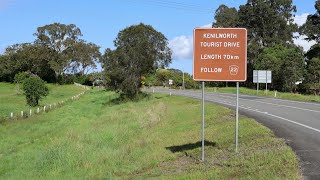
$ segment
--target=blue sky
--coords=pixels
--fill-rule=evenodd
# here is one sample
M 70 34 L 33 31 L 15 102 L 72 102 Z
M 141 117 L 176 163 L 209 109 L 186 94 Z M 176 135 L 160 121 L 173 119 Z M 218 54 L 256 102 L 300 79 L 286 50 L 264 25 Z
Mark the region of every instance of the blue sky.
M 169 67 L 180 69 L 190 73 L 192 72 L 192 32 L 195 27 L 202 27 L 212 23 L 215 9 L 221 4 L 225 4 L 230 7 L 239 7 L 240 4 L 245 4 L 246 0 L 199 0 L 195 1 L 189 0 L 120 0 L 114 1 L 92 0 L 88 1 L 84 0 L 0 0 L 0 14 L 1 24 L 0 33 L 0 53 L 3 53 L 5 47 L 14 43 L 32 42 L 35 38 L 33 35 L 37 27 L 56 22 L 67 24 L 76 24 L 81 30 L 83 34 L 83 39 L 95 43 L 101 47 L 100 51 L 103 52 L 107 48 L 113 48 L 113 41 L 116 37 L 119 31 L 128 26 L 142 22 L 143 23 L 152 25 L 155 29 L 163 33 L 168 39 L 173 50 L 173 62 Z M 292 0 L 297 7 L 296 21 L 299 25 L 305 21 L 307 14 L 311 14 L 315 12 L 314 6 L 315 0 Z M 306 42 L 301 39 L 295 40 L 298 45 L 303 46 L 306 51 L 312 43 Z

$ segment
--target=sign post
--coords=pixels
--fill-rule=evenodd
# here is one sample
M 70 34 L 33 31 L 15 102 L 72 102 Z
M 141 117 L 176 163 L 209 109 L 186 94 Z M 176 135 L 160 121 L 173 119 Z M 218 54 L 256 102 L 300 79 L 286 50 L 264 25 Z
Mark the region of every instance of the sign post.
M 268 84 L 269 83 L 273 82 L 272 81 L 272 71 L 264 70 L 253 70 L 253 83 L 257 83 L 257 92 L 258 94 L 259 84 L 260 83 L 265 83 L 266 85 L 266 92 L 267 94 Z
M 204 104 L 205 100 L 204 95 L 204 81 L 202 81 L 202 161 L 204 161 L 204 139 L 205 135 L 204 130 L 205 125 L 204 116 Z
M 194 33 L 193 77 L 194 81 L 202 81 L 202 160 L 204 161 L 204 87 L 204 81 L 230 81 L 237 82 L 236 114 L 235 144 L 237 152 L 238 146 L 238 110 L 239 82 L 246 81 L 247 77 L 247 30 L 243 28 L 195 28 Z

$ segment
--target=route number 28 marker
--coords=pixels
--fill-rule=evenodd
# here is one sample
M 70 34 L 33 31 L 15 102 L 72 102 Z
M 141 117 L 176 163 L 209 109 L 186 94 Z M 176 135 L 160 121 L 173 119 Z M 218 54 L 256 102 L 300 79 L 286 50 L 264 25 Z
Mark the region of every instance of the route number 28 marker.
M 204 162 L 204 81 L 230 81 L 237 82 L 236 111 L 235 144 L 236 152 L 238 148 L 238 112 L 239 82 L 246 81 L 247 77 L 247 30 L 243 28 L 196 28 L 194 31 L 194 42 L 193 65 L 193 79 L 196 81 L 202 81 L 202 159 Z

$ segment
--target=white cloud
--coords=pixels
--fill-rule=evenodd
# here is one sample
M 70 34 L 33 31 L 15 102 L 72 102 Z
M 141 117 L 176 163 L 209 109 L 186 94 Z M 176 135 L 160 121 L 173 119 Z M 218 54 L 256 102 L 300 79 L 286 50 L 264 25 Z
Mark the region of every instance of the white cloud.
M 299 46 L 303 47 L 304 51 L 308 51 L 311 47 L 313 45 L 317 42 L 313 41 L 309 41 L 311 42 L 305 40 L 306 36 L 299 36 L 299 34 L 298 33 L 294 33 L 294 36 L 298 36 L 299 37 L 298 39 L 294 39 L 294 44 L 298 45 Z M 304 13 L 300 15 L 296 15 L 294 18 L 294 22 L 299 26 L 303 25 L 306 21 L 307 20 L 307 16 L 309 15 L 308 13 Z
M 294 18 L 294 22 L 299 26 L 303 25 L 306 21 L 307 19 L 307 15 L 308 17 L 309 13 L 304 13 L 301 15 L 296 15 Z
M 200 27 L 202 28 L 212 28 L 212 23 L 207 24 Z
M 179 36 L 178 36 L 169 41 L 169 47 L 172 49 L 173 53 L 173 59 L 178 60 L 183 60 L 192 59 L 193 57 L 193 39 L 192 35 L 187 36 L 183 35 Z M 208 24 L 201 26 L 201 28 L 210 28 L 212 27 L 212 23 L 208 23 Z
M 309 50 L 313 44 L 314 45 L 316 42 L 314 41 L 310 41 L 310 42 L 305 40 L 306 36 L 299 36 L 299 38 L 298 39 L 294 39 L 294 44 L 298 45 L 299 46 L 303 47 L 303 49 L 305 52 Z M 299 35 L 298 33 L 294 33 L 294 36 L 298 36 Z
M 169 47 L 172 49 L 173 53 L 173 59 L 179 60 L 184 59 L 192 59 L 193 53 L 193 40 L 192 36 L 187 36 L 184 35 L 176 37 L 169 41 Z

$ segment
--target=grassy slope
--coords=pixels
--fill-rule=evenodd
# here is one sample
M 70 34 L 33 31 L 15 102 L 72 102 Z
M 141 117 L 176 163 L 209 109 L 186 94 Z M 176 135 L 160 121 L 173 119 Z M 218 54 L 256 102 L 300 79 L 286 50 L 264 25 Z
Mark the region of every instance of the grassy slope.
M 276 98 L 292 100 L 303 101 L 316 102 L 320 102 L 320 96 L 309 95 L 305 95 L 299 94 L 289 93 L 277 92 L 277 96 Z M 265 91 L 266 90 L 259 90 L 257 95 L 257 91 L 256 90 L 242 87 L 239 88 L 239 93 L 241 94 L 254 95 L 263 96 L 274 97 L 275 93 L 274 91 L 270 91 L 268 90 L 266 94 Z M 222 88 L 216 88 L 216 92 L 227 93 L 236 93 L 236 88 L 234 87 L 224 87 Z M 206 90 L 211 91 L 213 92 L 215 88 L 206 88 Z
M 0 83 L 0 116 L 9 116 L 10 112 L 18 113 L 23 110 L 28 110 L 30 107 L 26 104 L 26 100 L 24 95 L 23 94 L 19 95 L 17 95 L 16 86 L 15 84 L 4 83 Z M 64 85 L 62 86 L 58 85 L 48 84 L 49 90 L 49 95 L 40 101 L 40 105 L 45 105 L 51 103 L 56 103 L 62 100 L 64 100 L 81 92 L 84 91 L 83 89 L 74 85 Z
M 36 116 L 24 121 L 10 123 L 4 126 L 0 126 L 0 179 L 76 179 L 125 178 L 144 179 L 149 178 L 174 179 L 178 178 L 195 179 L 230 179 L 234 178 L 245 179 L 300 179 L 297 157 L 285 143 L 283 139 L 275 138 L 271 131 L 252 120 L 244 117 L 240 117 L 240 125 L 239 154 L 234 154 L 234 113 L 229 109 L 211 104 L 206 104 L 206 135 L 207 145 L 205 149 L 206 155 L 206 162 L 201 164 L 198 160 L 201 156 L 201 146 L 198 142 L 201 136 L 201 106 L 200 101 L 181 97 L 158 95 L 147 100 L 114 105 L 107 102 L 114 97 L 113 93 L 101 91 L 90 91 L 79 100 L 68 104 L 54 111 Z

